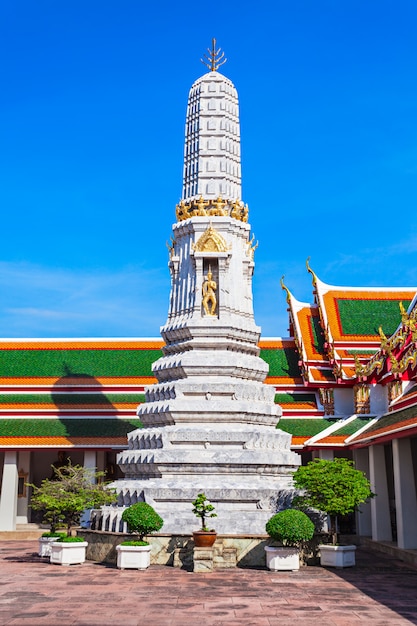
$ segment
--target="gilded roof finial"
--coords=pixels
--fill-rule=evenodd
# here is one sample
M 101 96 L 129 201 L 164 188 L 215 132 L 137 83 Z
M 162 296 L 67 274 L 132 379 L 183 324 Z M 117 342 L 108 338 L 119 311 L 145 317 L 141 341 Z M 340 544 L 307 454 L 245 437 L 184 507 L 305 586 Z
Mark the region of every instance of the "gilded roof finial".
M 281 278 L 280 283 L 281 287 L 286 293 L 286 298 L 287 304 L 291 305 L 291 294 L 288 288 L 284 283 L 284 274 Z
M 315 273 L 311 268 L 309 263 L 310 261 L 310 255 L 306 260 L 306 265 L 307 271 L 311 274 L 313 279 L 312 282 L 314 287 L 318 286 L 317 285 L 317 277 Z
M 222 52 L 221 48 L 216 49 L 216 40 L 214 37 L 212 40 L 212 49 L 207 48 L 208 55 L 204 54 L 205 59 L 200 59 L 202 63 L 207 66 L 209 70 L 213 71 L 217 71 L 218 68 L 224 64 L 227 60 L 224 56 L 224 52 Z

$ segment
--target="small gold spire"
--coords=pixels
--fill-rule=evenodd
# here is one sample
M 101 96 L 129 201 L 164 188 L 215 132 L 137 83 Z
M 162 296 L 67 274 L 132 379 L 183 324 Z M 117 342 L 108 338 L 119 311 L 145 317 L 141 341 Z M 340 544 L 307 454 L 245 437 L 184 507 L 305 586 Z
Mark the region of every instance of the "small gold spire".
M 210 70 L 214 72 L 228 60 L 224 56 L 224 52 L 222 52 L 221 48 L 216 49 L 216 40 L 214 37 L 212 40 L 212 49 L 207 48 L 208 55 L 204 54 L 204 59 L 200 59 L 203 64 Z

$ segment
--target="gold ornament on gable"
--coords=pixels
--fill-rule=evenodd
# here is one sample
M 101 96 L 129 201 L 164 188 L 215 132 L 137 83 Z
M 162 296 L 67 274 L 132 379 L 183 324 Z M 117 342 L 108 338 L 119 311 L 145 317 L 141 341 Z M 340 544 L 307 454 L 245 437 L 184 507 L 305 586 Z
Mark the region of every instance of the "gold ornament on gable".
M 208 229 L 203 234 L 196 243 L 192 244 L 192 249 L 197 252 L 226 252 L 230 249 L 227 244 L 227 243 L 220 233 L 210 225 Z

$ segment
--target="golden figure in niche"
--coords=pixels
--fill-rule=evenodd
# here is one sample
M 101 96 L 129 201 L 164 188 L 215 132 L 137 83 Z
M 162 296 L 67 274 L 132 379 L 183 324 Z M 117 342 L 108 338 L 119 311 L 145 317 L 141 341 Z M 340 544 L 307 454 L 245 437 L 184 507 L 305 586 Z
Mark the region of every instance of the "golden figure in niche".
M 217 301 L 215 292 L 217 288 L 217 283 L 213 279 L 210 265 L 209 268 L 208 273 L 203 283 L 202 288 L 203 297 L 202 301 L 203 305 L 206 315 L 210 316 L 214 316 L 216 312 Z

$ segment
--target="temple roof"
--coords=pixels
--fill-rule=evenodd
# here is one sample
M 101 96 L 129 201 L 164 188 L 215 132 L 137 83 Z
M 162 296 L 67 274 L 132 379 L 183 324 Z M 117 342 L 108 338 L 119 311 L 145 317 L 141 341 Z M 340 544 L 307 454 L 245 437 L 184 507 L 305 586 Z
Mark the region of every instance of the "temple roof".
M 100 416 L 100 418 L 74 419 L 37 417 L 28 419 L 20 419 L 0 418 L 0 446 L 4 448 L 41 448 L 56 447 L 65 448 L 70 447 L 117 448 L 125 448 L 127 443 L 127 434 L 141 425 L 140 420 L 136 419 L 111 419 Z
M 382 443 L 393 438 L 405 436 L 417 436 L 417 406 L 415 405 L 398 411 L 390 412 L 384 415 L 379 420 L 374 420 L 366 430 L 351 439 L 349 443 L 356 447 L 373 443 Z
M 397 287 L 393 288 L 373 287 L 365 288 L 336 286 L 327 284 L 320 280 L 307 263 L 307 269 L 312 274 L 315 304 L 300 303 L 282 282 L 282 286 L 286 291 L 290 314 L 290 322 L 294 332 L 294 339 L 299 352 L 303 377 L 306 383 L 327 385 L 356 379 L 356 362 L 365 363 L 377 352 L 381 345 L 380 326 L 385 334 L 390 335 L 396 331 L 401 321 L 401 307 L 407 308 L 416 297 L 417 287 Z

